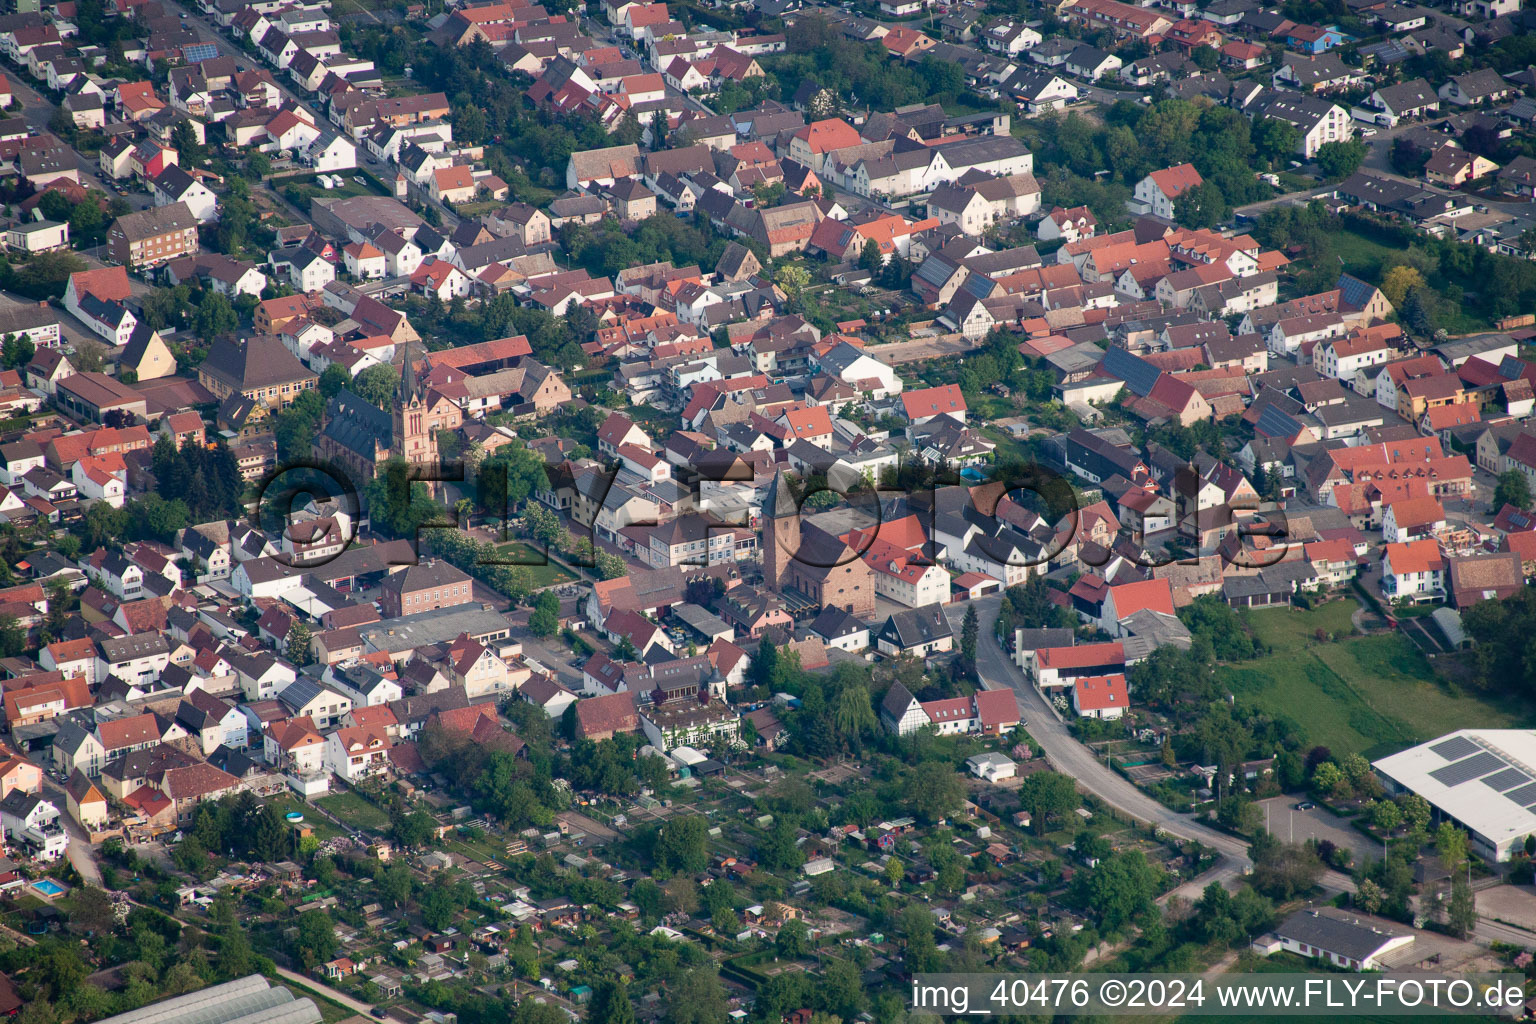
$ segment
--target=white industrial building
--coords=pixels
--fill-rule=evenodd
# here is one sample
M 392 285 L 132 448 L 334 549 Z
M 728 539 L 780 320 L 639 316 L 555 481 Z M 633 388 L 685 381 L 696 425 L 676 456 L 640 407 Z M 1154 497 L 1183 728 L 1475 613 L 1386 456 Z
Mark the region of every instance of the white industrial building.
M 1440 819 L 1452 821 L 1469 833 L 1472 850 L 1489 861 L 1508 861 L 1517 850 L 1523 850 L 1526 837 L 1536 833 L 1536 729 L 1462 730 L 1374 762 L 1373 767 L 1390 792 L 1413 792 L 1426 799 Z

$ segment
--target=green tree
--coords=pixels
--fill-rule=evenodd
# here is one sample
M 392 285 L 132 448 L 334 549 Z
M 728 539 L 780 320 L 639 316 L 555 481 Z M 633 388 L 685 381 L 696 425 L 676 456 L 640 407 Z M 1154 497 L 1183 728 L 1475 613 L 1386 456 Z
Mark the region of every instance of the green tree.
M 17 369 L 26 365 L 30 362 L 35 354 L 36 347 L 30 338 L 25 335 L 7 335 L 0 350 L 0 362 L 8 369 Z
M 595 988 L 588 1017 L 589 1024 L 635 1024 L 636 1019 L 633 1002 L 626 985 L 621 981 L 613 979 L 604 979 Z
M 947 762 L 929 761 L 920 765 L 909 775 L 906 790 L 906 797 L 913 809 L 926 821 L 933 822 L 940 820 L 959 810 L 965 794 L 965 787 L 958 775 Z
M 846 686 L 839 692 L 833 707 L 833 725 L 840 742 L 849 750 L 856 751 L 862 748 L 864 737 L 875 730 L 878 724 L 868 691 L 860 682 Z
M 1062 818 L 1071 813 L 1079 806 L 1080 800 L 1072 777 L 1052 772 L 1034 772 L 1025 778 L 1018 791 L 1021 806 L 1029 813 L 1036 834 L 1044 834 L 1048 818 Z
M 653 850 L 653 857 L 660 866 L 668 870 L 696 874 L 708 867 L 708 826 L 705 818 L 698 815 L 686 815 L 672 818 L 665 822 L 657 832 Z
M 192 327 L 200 338 L 210 340 L 222 335 L 235 333 L 239 326 L 239 318 L 229 298 L 219 292 L 205 291 L 193 315 Z
M 775 938 L 775 949 L 778 956 L 787 959 L 796 959 L 807 956 L 812 950 L 809 930 L 805 923 L 797 918 L 788 921 L 781 927 Z
M 559 614 L 560 604 L 558 595 L 552 590 L 543 590 L 535 600 L 533 610 L 529 618 L 529 629 L 535 636 L 544 637 L 552 636 L 559 628 Z
M 305 666 L 313 659 L 311 647 L 313 637 L 310 629 L 304 622 L 295 620 L 285 639 L 285 654 L 289 661 L 298 666 Z
M 1364 161 L 1367 151 L 1365 143 L 1357 138 L 1344 141 L 1326 142 L 1319 148 L 1315 158 L 1321 172 L 1328 180 L 1340 180 L 1354 173 Z
M 71 896 L 73 903 L 70 922 L 72 927 L 83 930 L 100 938 L 104 937 L 112 931 L 116 923 L 115 909 L 110 896 L 103 889 L 90 885 L 76 887 Z
M 718 977 L 717 968 L 712 965 L 678 971 L 664 988 L 665 1013 L 663 1018 L 667 1024 L 724 1024 L 728 1011 L 725 990 Z
M 7 657 L 17 657 L 25 652 L 27 645 L 27 631 L 20 623 L 16 616 L 9 613 L 0 613 L 0 655 Z
M 758 858 L 763 865 L 771 870 L 792 870 L 804 863 L 805 857 L 803 850 L 796 842 L 797 828 L 791 820 L 781 817 L 774 822 L 758 849 Z
M 1448 821 L 1444 821 L 1435 834 L 1435 843 L 1436 851 L 1446 869 L 1454 874 L 1461 870 L 1468 857 L 1468 845 L 1467 834 Z
M 1267 117 L 1261 119 L 1254 124 L 1251 137 L 1258 154 L 1268 160 L 1271 166 L 1281 165 L 1297 152 L 1301 142 L 1301 135 L 1297 128 L 1288 121 Z
M 1531 508 L 1533 501 L 1532 493 L 1528 478 L 1519 469 L 1511 469 L 1499 475 L 1493 499 L 1493 507 L 1498 510 L 1508 503 L 1523 511 Z
M 337 941 L 333 922 L 326 910 L 316 909 L 301 913 L 296 920 L 295 952 L 307 971 L 312 969 L 334 958 L 337 947 Z
M 382 409 L 388 410 L 400 385 L 400 375 L 391 364 L 378 364 L 367 368 L 358 373 L 353 381 L 351 390 L 372 404 Z
M 1367 913 L 1374 914 L 1379 911 L 1384 900 L 1385 895 L 1379 885 L 1371 879 L 1367 878 L 1361 881 L 1353 898 L 1354 904 Z
M 1148 861 L 1140 850 L 1116 852 L 1088 871 L 1079 873 L 1074 881 L 1074 891 L 1078 904 L 1094 914 L 1102 928 L 1114 931 L 1155 912 L 1155 900 L 1163 881 L 1163 873 Z
M 327 401 L 344 389 L 350 388 L 352 381 L 352 376 L 345 367 L 339 363 L 330 363 L 319 377 L 318 388 L 322 397 Z
M 1227 201 L 1220 188 L 1212 181 L 1205 181 L 1179 194 L 1175 210 L 1179 223 L 1195 228 L 1212 228 L 1222 222 L 1228 214 Z
M 1373 825 L 1389 833 L 1401 825 L 1403 819 L 1401 811 L 1397 804 L 1387 800 L 1382 800 L 1374 804 L 1371 809 L 1371 820 Z
M 973 604 L 967 608 L 963 621 L 961 640 L 961 655 L 965 663 L 972 666 L 975 664 L 979 627 L 978 617 Z
M 871 238 L 866 241 L 860 252 L 859 264 L 862 269 L 872 272 L 876 271 L 882 266 L 884 261 L 877 241 Z
M 1471 887 L 1463 876 L 1458 876 L 1453 882 L 1447 908 L 1447 923 L 1454 935 L 1459 938 L 1466 938 L 1476 926 L 1479 917 Z
M 775 283 L 784 291 L 790 307 L 796 311 L 800 310 L 804 294 L 810 283 L 810 274 L 805 268 L 795 264 L 785 264 L 779 268 L 775 276 Z

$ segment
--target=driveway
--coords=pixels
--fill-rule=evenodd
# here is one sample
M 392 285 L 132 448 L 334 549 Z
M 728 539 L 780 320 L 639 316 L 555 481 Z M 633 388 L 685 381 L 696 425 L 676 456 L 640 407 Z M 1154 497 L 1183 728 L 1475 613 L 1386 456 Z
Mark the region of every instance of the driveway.
M 87 883 L 98 888 L 102 887 L 102 875 L 95 857 L 94 848 L 87 833 L 71 814 L 65 813 L 59 817 L 69 838 L 67 853 L 70 863 Z M 42 780 L 42 792 L 57 808 L 67 808 L 67 794 L 62 786 L 45 773 Z

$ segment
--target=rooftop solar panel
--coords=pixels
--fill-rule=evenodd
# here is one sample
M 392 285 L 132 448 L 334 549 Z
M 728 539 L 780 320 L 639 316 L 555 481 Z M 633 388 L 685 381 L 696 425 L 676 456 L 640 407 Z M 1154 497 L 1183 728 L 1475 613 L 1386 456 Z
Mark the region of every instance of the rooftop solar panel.
M 1156 383 L 1161 371 L 1155 366 L 1125 349 L 1113 346 L 1105 352 L 1103 363 L 1105 373 L 1123 381 L 1131 391 L 1141 397 L 1146 397 Z
M 1473 756 L 1430 772 L 1429 776 L 1447 787 L 1455 786 L 1506 767 L 1505 763 L 1494 754 L 1484 751 Z
M 1447 761 L 1453 761 L 1477 752 L 1480 748 L 1465 736 L 1456 736 L 1432 745 L 1429 749 Z
M 1510 800 L 1522 806 L 1536 800 L 1536 781 L 1508 792 L 1504 794 Z
M 1518 786 L 1530 781 L 1530 777 L 1516 768 L 1510 767 L 1482 779 L 1482 783 L 1497 791 L 1502 792 L 1513 789 Z
M 1292 416 L 1275 404 L 1265 405 L 1263 412 L 1259 413 L 1259 422 L 1253 426 L 1259 433 L 1269 437 L 1294 437 L 1301 426 Z

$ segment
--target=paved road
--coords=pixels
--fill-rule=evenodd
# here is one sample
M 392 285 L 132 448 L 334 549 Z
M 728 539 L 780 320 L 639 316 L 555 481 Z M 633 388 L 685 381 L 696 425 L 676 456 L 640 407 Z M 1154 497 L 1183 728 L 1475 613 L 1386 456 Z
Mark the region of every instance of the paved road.
M 12 91 L 29 125 L 38 130 L 46 129 L 56 110 L 56 105 L 45 95 L 33 87 L 26 72 L 15 65 L 7 63 L 5 78 L 11 83 Z M 87 157 L 75 150 L 71 150 L 75 156 L 81 184 L 89 188 L 95 188 L 110 195 L 114 192 L 104 183 L 99 174 L 99 161 Z M 130 194 L 125 197 L 134 209 L 143 209 L 152 204 L 148 194 Z
M 369 1015 L 374 1007 L 326 985 L 311 977 L 280 967 L 275 967 L 277 974 L 284 979 L 309 988 L 338 1003 L 361 1014 Z
M 1201 878 L 1200 886 L 1216 880 L 1228 884 L 1251 866 L 1246 842 L 1164 807 L 1100 761 L 1072 735 L 997 642 L 993 626 L 999 610 L 1001 597 L 974 601 L 980 620 L 977 660 L 978 674 L 984 687 L 992 690 L 1010 686 L 1018 695 L 1028 734 L 1041 746 L 1055 770 L 1073 777 L 1080 788 L 1120 811 L 1181 838 L 1196 841 L 1216 851 L 1222 857 L 1214 869 Z M 958 632 L 968 604 L 962 603 L 947 607 L 953 626 Z

